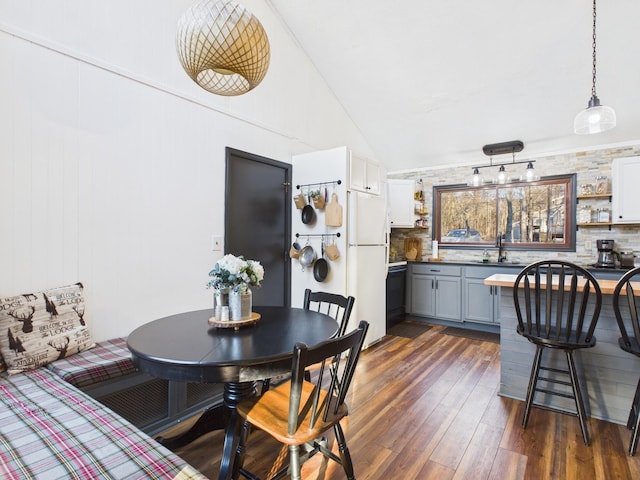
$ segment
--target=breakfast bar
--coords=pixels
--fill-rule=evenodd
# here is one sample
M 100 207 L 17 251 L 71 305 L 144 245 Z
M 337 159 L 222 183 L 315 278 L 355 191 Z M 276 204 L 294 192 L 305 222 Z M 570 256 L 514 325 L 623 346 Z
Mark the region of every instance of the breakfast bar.
M 602 307 L 595 332 L 596 342 L 595 347 L 581 351 L 577 351 L 575 355 L 578 370 L 588 395 L 588 412 L 592 417 L 620 424 L 626 424 L 629 413 L 629 406 L 634 395 L 640 372 L 640 359 L 622 351 L 618 345 L 619 332 L 612 305 L 612 294 L 617 281 L 613 280 L 598 280 L 603 296 Z M 485 285 L 500 287 L 500 319 L 501 377 L 499 395 L 524 400 L 526 394 L 535 346 L 516 333 L 517 321 L 513 297 L 513 286 L 517 275 L 495 274 L 483 280 Z M 552 351 L 547 354 L 551 363 L 560 365 L 565 362 L 563 351 Z M 563 399 L 552 397 L 542 400 L 557 407 L 564 408 L 570 405 Z

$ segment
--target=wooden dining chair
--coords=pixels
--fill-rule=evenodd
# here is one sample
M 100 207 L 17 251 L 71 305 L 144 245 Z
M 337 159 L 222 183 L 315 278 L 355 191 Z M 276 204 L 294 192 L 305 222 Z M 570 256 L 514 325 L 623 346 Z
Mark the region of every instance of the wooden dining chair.
M 640 267 L 636 267 L 621 277 L 614 289 L 612 300 L 614 312 L 621 335 L 618 342 L 621 349 L 640 358 L 640 324 L 638 307 L 640 303 L 636 291 L 632 282 L 636 283 L 636 288 L 640 289 L 636 282 L 640 282 Z M 639 378 L 628 419 L 627 426 L 632 432 L 629 448 L 629 456 L 635 456 L 640 434 L 640 380 Z M 629 325 L 631 332 L 626 331 Z
M 303 463 L 317 453 L 321 453 L 326 457 L 342 465 L 348 479 L 355 479 L 352 461 L 340 421 L 349 413 L 345 399 L 352 380 L 368 328 L 367 321 L 361 321 L 356 329 L 345 335 L 335 337 L 311 347 L 299 343 L 295 345 L 290 380 L 267 391 L 260 396 L 240 402 L 237 407 L 238 414 L 250 424 L 262 430 L 283 444 L 288 446 L 289 456 L 289 466 L 284 466 L 270 478 L 277 479 L 290 473 L 292 480 L 299 480 L 301 467 Z M 242 468 L 243 454 L 246 449 L 246 436 L 242 435 L 235 459 L 240 473 L 247 478 L 254 479 L 258 477 Z M 332 427 L 338 446 L 339 456 L 326 447 L 326 439 L 321 436 Z M 318 369 L 314 370 L 313 381 L 304 380 L 307 366 L 321 364 Z M 303 456 L 300 451 L 300 446 L 305 446 Z
M 336 319 L 339 326 L 336 336 L 342 336 L 346 331 L 355 301 L 354 296 L 345 297 L 338 294 L 323 292 L 313 292 L 309 289 L 305 289 L 303 305 L 304 309 L 317 311 L 328 315 Z
M 579 349 L 592 348 L 596 343 L 594 332 L 601 308 L 602 296 L 600 287 L 591 273 L 581 267 L 566 261 L 546 260 L 530 264 L 521 271 L 514 282 L 513 295 L 518 324 L 517 333 L 536 346 L 526 397 L 525 409 L 522 426 L 526 428 L 532 406 L 578 417 L 585 445 L 590 443 L 587 425 L 587 416 L 583 392 L 575 365 L 574 352 Z M 575 411 L 552 406 L 545 402 L 536 402 L 534 398 L 537 392 L 544 394 L 574 399 Z M 542 362 L 543 353 L 548 349 L 561 350 L 566 354 L 567 369 Z
M 338 327 L 335 336 L 342 336 L 346 331 L 355 301 L 354 296 L 345 297 L 338 294 L 323 292 L 313 292 L 307 288 L 304 293 L 303 308 L 307 310 L 313 310 L 330 316 L 336 320 Z M 287 375 L 273 379 L 269 378 L 262 381 L 262 392 L 267 391 L 270 387 L 272 381 L 278 382 L 283 380 Z

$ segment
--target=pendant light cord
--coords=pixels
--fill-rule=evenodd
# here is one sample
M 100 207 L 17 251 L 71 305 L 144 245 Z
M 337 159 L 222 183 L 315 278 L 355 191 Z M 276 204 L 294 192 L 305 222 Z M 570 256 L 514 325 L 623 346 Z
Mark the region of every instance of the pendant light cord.
M 588 103 L 587 109 L 578 113 L 574 119 L 574 132 L 581 135 L 586 134 L 593 134 L 603 132 L 611 129 L 616 126 L 616 115 L 614 110 L 610 107 L 601 105 L 596 92 L 596 21 L 597 14 L 596 11 L 596 0 L 593 0 L 593 8 L 592 13 L 593 17 L 592 48 L 592 93 Z
M 592 56 L 592 97 L 597 97 L 596 92 L 596 0 L 593 0 L 593 22 L 592 47 L 593 51 Z

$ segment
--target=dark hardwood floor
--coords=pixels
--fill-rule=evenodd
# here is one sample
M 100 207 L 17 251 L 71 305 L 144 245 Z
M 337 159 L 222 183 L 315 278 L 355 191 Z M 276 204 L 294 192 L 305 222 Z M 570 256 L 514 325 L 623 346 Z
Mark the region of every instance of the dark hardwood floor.
M 344 426 L 358 479 L 439 479 L 640 479 L 640 456 L 628 457 L 627 452 L 630 435 L 625 426 L 589 419 L 592 446 L 584 446 L 577 418 L 534 409 L 526 431 L 521 428 L 523 402 L 498 396 L 500 371 L 499 344 L 441 334 L 443 326 L 434 327 L 414 339 L 387 336 L 383 341 L 363 352 L 350 395 L 350 414 Z M 217 478 L 223 434 L 214 431 L 176 452 L 210 478 Z M 281 447 L 261 432 L 254 432 L 250 438 L 245 465 L 264 478 Z M 345 479 L 342 467 L 317 455 L 303 467 L 303 479 Z

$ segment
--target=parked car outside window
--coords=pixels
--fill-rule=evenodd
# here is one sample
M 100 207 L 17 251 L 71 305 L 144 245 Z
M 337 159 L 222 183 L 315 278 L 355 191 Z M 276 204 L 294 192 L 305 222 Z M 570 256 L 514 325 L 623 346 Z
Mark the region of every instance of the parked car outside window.
M 455 229 L 449 231 L 446 235 L 441 238 L 441 242 L 449 243 L 462 242 L 479 242 L 483 239 L 480 234 L 477 230 L 473 229 Z

